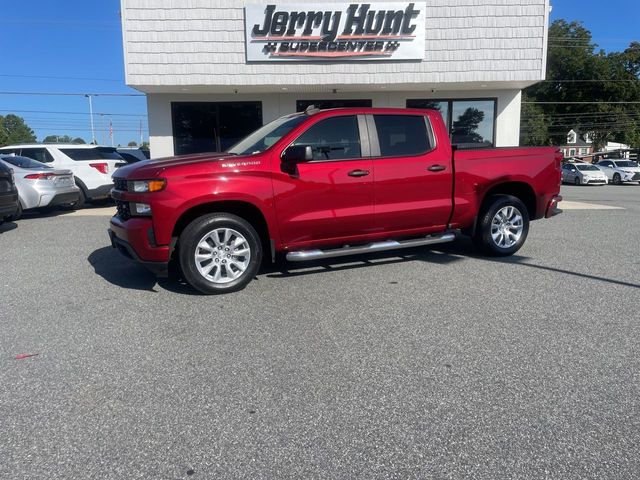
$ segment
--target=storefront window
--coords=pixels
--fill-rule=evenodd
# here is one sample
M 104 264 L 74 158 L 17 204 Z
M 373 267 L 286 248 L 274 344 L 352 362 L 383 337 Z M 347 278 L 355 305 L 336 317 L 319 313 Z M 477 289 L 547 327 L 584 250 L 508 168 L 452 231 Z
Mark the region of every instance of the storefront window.
M 223 152 L 251 133 L 262 126 L 262 102 L 174 102 L 172 106 L 172 121 L 174 141 L 174 150 L 176 155 L 206 152 Z
M 319 109 L 347 108 L 372 107 L 372 100 L 368 99 L 345 99 L 347 100 L 339 99 L 327 99 L 323 100 L 298 100 L 296 103 L 296 108 L 297 112 L 304 112 L 309 106 L 313 105 Z
M 441 112 L 446 125 L 451 137 L 452 144 L 463 147 L 493 146 L 495 141 L 494 136 L 496 117 L 496 99 L 450 100 L 433 100 L 411 99 L 406 102 L 407 108 L 424 108 L 435 109 Z

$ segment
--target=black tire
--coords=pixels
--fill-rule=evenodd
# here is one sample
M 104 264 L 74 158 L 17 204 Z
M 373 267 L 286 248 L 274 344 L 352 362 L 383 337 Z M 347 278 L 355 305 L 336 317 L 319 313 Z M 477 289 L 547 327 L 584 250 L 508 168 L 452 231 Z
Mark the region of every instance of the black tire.
M 11 216 L 9 218 L 10 221 L 15 221 L 19 220 L 22 216 L 23 212 L 23 208 L 20 202 L 18 202 L 18 208 L 16 212 Z
M 581 184 L 581 182 L 579 177 L 575 177 L 574 182 L 576 186 L 582 185 Z
M 508 195 L 496 195 L 487 199 L 484 203 L 479 216 L 475 234 L 473 238 L 474 243 L 481 253 L 490 256 L 510 256 L 517 252 L 525 242 L 528 234 L 530 221 L 528 211 L 523 202 L 516 197 Z M 502 247 L 496 244 L 492 236 L 492 223 L 497 214 L 505 207 L 514 207 L 519 213 L 522 220 L 522 232 L 514 245 L 507 247 Z
M 79 197 L 77 201 L 68 205 L 69 206 L 65 207 L 71 210 L 82 209 L 86 205 L 87 199 L 86 195 L 83 188 L 79 185 Z
M 185 280 L 194 288 L 205 294 L 221 294 L 233 292 L 243 289 L 256 275 L 261 264 L 263 252 L 259 235 L 250 223 L 238 216 L 226 213 L 213 213 L 198 218 L 190 223 L 180 235 L 177 246 L 178 252 L 179 265 Z M 196 264 L 195 255 L 199 242 L 208 234 L 217 229 L 232 229 L 244 237 L 249 249 L 249 259 L 247 267 L 242 274 L 233 280 L 222 283 L 216 283 L 210 280 L 200 273 Z M 231 265 L 220 265 L 217 269 L 224 270 L 226 278 L 228 278 L 227 268 Z
M 618 173 L 615 173 L 613 176 L 612 183 L 615 185 L 620 185 L 622 184 L 621 177 Z

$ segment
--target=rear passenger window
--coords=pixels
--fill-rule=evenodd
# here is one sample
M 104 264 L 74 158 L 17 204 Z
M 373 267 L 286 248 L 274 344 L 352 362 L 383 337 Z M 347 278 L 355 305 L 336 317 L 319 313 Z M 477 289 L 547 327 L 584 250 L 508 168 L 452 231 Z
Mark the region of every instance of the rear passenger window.
M 50 163 L 54 161 L 53 156 L 44 148 L 22 148 L 21 151 L 21 156 L 27 157 L 40 162 L 45 163 Z
M 313 153 L 313 160 L 322 161 L 340 160 L 362 158 L 357 116 L 343 116 L 325 119 L 310 127 L 308 130 L 295 140 L 294 145 L 308 145 L 312 147 Z
M 386 157 L 416 156 L 426 153 L 432 149 L 432 142 L 430 141 L 425 118 L 421 116 L 399 115 L 374 115 L 381 156 Z
M 124 160 L 116 151 L 115 148 L 105 147 L 96 147 L 94 148 L 60 148 L 59 150 L 70 158 L 75 161 L 102 160 Z

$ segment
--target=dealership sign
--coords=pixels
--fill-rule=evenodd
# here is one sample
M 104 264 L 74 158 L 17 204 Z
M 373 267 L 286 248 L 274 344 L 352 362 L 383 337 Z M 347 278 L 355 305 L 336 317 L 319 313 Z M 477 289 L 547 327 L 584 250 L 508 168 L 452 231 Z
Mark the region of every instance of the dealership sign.
M 324 2 L 325 9 L 317 10 L 317 4 L 306 3 L 246 5 L 245 24 L 247 56 L 247 61 L 307 61 L 400 60 L 422 60 L 425 53 L 425 25 L 426 3 L 415 2 L 355 3 L 334 3 Z

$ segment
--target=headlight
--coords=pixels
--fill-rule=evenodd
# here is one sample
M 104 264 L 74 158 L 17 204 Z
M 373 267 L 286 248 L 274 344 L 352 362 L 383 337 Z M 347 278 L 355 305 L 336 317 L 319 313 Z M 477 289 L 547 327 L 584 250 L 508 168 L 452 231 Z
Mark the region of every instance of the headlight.
M 131 202 L 130 207 L 132 211 L 135 215 L 144 215 L 146 216 L 151 215 L 151 208 L 149 204 L 141 203 L 135 203 Z
M 153 180 L 149 180 L 133 181 L 133 192 L 138 193 L 156 192 L 163 190 L 166 186 L 166 179 L 154 179 Z

